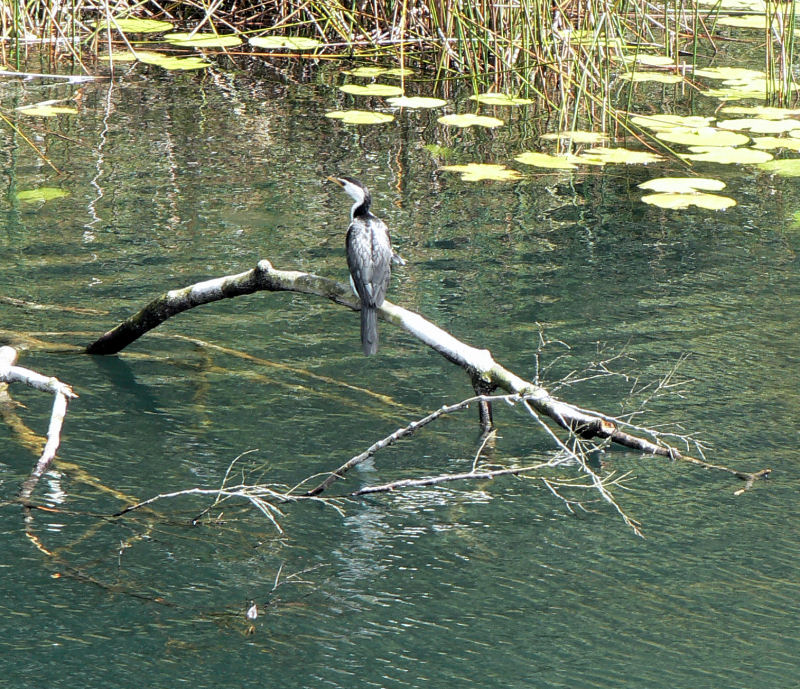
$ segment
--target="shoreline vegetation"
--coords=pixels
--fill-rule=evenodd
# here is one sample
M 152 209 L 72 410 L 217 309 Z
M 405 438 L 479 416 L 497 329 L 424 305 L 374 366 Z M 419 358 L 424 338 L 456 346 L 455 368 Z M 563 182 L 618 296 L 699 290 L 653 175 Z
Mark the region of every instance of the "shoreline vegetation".
M 613 3 L 606 0 L 518 0 L 509 3 L 492 0 L 245 0 L 235 3 L 187 0 L 164 3 L 124 0 L 81 3 L 76 0 L 11 0 L 0 4 L 0 58 L 6 68 L 20 68 L 30 48 L 44 48 L 52 58 L 67 58 L 86 71 L 85 58 L 111 53 L 120 47 L 136 51 L 136 45 L 151 44 L 162 32 L 182 31 L 183 44 L 171 42 L 178 49 L 231 55 L 288 56 L 298 59 L 355 58 L 412 67 L 441 82 L 453 79 L 469 81 L 474 91 L 489 90 L 537 98 L 558 111 L 567 112 L 578 106 L 593 121 L 603 121 L 621 98 L 613 86 L 622 70 L 632 85 L 643 80 L 675 83 L 691 79 L 694 69 L 712 63 L 732 45 L 757 51 L 764 60 L 765 98 L 775 104 L 790 104 L 795 85 L 791 68 L 795 41 L 795 1 L 715 0 L 653 4 L 640 0 Z

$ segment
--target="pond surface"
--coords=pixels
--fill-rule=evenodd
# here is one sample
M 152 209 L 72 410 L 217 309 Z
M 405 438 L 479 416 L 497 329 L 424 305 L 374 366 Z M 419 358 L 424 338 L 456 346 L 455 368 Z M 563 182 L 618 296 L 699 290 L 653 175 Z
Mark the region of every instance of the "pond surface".
M 0 535 L 0 666 L 9 686 L 104 687 L 112 686 L 484 687 L 786 688 L 800 673 L 798 550 L 798 310 L 800 306 L 800 193 L 796 183 L 749 168 L 699 167 L 725 180 L 738 205 L 724 212 L 662 210 L 642 204 L 637 183 L 686 170 L 676 163 L 549 172 L 518 166 L 524 177 L 516 183 L 470 183 L 440 169 L 444 163 L 499 162 L 535 146 L 541 114 L 532 109 L 480 108 L 509 121 L 501 130 L 452 130 L 436 124 L 437 111 L 398 111 L 391 125 L 357 127 L 326 119 L 323 113 L 364 103 L 337 91 L 338 66 L 298 75 L 275 69 L 254 79 L 236 70 L 181 74 L 138 66 L 110 81 L 71 86 L 46 80 L 0 82 L 4 112 L 19 105 L 80 95 L 78 115 L 15 120 L 60 171 L 60 177 L 6 127 L 1 144 L 3 174 L 1 342 L 24 347 L 19 364 L 71 383 L 79 394 L 67 413 L 58 460 L 34 496 L 54 512 L 35 512 L 27 527 L 18 505 L 4 505 Z M 333 173 L 363 178 L 408 265 L 395 271 L 389 295 L 528 378 L 534 377 L 541 334 L 551 342 L 540 356 L 546 386 L 605 358 L 650 389 L 677 366 L 678 395 L 656 396 L 636 422 L 653 427 L 672 423 L 706 443 L 708 460 L 747 472 L 772 466 L 773 476 L 737 498 L 742 483 L 731 476 L 614 449 L 603 457 L 606 469 L 632 474 L 615 494 L 625 512 L 641 522 L 645 538 L 635 536 L 611 509 L 584 491 L 586 510 L 572 514 L 541 483 L 517 478 L 399 492 L 330 506 L 307 503 L 282 506 L 281 533 L 253 506 L 198 496 L 166 499 L 117 520 L 107 517 L 131 503 L 173 490 L 220 487 L 230 466 L 235 481 L 287 484 L 331 470 L 400 426 L 472 393 L 464 374 L 406 334 L 382 322 L 379 356 L 361 356 L 356 313 L 311 296 L 263 293 L 202 307 L 174 318 L 115 357 L 98 358 L 59 349 L 63 344 L 84 346 L 165 290 L 252 268 L 257 261 L 347 280 L 343 244 L 351 200 L 324 178 Z M 478 448 L 478 428 L 472 411 L 445 418 L 354 471 L 344 487 L 469 469 Z M 496 409 L 500 434 L 489 460 L 501 468 L 539 460 L 552 450 L 548 439 L 518 409 Z M 10 421 L 0 426 L 0 500 L 13 500 L 37 458 Z M 621 413 L 635 380 L 612 376 L 559 389 L 561 398 L 611 414 Z M 10 394 L 24 406 L 5 413 L 43 435 L 52 400 L 15 385 Z M 15 193 L 44 186 L 70 193 L 46 202 L 20 203 Z M 450 149 L 446 162 L 427 150 L 428 143 Z M 252 600 L 261 608 L 253 625 L 244 615 Z M 450 100 L 449 111 L 474 109 L 469 102 Z M 716 103 L 694 104 L 699 114 L 710 114 Z

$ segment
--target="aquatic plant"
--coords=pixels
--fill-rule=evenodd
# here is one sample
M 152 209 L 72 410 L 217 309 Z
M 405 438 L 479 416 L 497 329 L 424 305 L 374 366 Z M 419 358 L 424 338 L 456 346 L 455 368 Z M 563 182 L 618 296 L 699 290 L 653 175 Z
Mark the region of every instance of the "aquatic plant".
M 236 3 L 176 0 L 165 5 L 145 0 L 102 0 L 96 3 L 78 3 L 74 0 L 10 0 L 0 5 L 0 28 L 4 61 L 19 61 L 21 53 L 33 40 L 81 58 L 81 45 L 94 47 L 135 34 L 166 32 L 176 28 L 190 27 L 192 33 L 181 40 L 189 47 L 195 31 L 207 48 L 220 44 L 212 37 L 223 35 L 222 47 L 236 44 L 236 34 L 245 34 L 255 49 L 390 58 L 403 66 L 412 61 L 434 72 L 440 79 L 467 78 L 477 93 L 488 90 L 509 105 L 518 95 L 536 96 L 559 112 L 560 128 L 573 128 L 579 115 L 604 124 L 607 119 L 618 76 L 628 81 L 628 90 L 645 81 L 683 82 L 688 72 L 704 78 L 747 79 L 753 75 L 725 73 L 725 68 L 697 69 L 701 48 L 716 50 L 715 38 L 734 31 L 738 40 L 763 46 L 765 68 L 757 84 L 748 83 L 747 89 L 785 101 L 793 94 L 792 64 L 795 33 L 795 0 L 754 4 L 748 17 L 726 16 L 727 2 L 677 0 L 659 5 L 639 0 L 566 0 L 560 3 L 538 0 L 499 3 L 494 0 L 389 0 L 353 3 L 342 0 L 245 0 Z M 742 1 L 730 9 L 742 11 Z

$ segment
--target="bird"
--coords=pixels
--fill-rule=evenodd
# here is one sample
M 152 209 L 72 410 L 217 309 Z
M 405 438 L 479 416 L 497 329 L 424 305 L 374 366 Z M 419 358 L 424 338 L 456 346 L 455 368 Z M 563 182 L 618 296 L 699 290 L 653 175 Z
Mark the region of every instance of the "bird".
M 350 223 L 346 237 L 346 253 L 352 288 L 361 301 L 361 339 L 363 353 L 368 356 L 376 353 L 378 348 L 377 310 L 384 302 L 391 275 L 391 263 L 405 265 L 405 260 L 393 251 L 386 225 L 370 211 L 372 199 L 369 190 L 362 182 L 350 177 L 331 177 L 327 179 L 339 185 L 354 201 L 350 214 Z

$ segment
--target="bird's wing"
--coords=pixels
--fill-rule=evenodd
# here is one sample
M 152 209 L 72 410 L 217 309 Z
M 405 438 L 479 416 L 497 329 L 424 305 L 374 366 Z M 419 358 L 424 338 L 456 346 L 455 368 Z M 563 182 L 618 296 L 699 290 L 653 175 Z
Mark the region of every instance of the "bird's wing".
M 348 266 L 351 276 L 352 282 L 359 297 L 365 303 L 370 304 L 374 303 L 373 295 L 372 276 L 373 271 L 371 246 L 366 236 L 366 229 L 363 222 L 354 220 L 348 228 L 346 245 Z
M 384 223 L 379 219 L 372 229 L 374 237 L 372 244 L 372 264 L 373 268 L 370 282 L 372 286 L 372 296 L 376 305 L 381 305 L 384 301 L 391 277 L 391 266 L 393 254 L 387 229 Z

